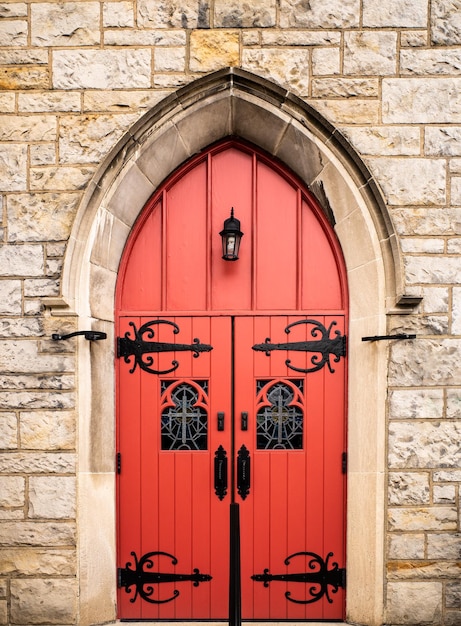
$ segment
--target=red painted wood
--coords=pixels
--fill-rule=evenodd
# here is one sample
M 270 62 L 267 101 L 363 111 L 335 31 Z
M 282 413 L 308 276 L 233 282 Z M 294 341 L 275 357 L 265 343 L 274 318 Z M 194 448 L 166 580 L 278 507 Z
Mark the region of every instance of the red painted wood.
M 171 320 L 181 328 L 177 335 L 166 324 L 155 327 L 153 341 L 193 344 L 195 337 L 214 349 L 195 358 L 191 351 L 153 354 L 155 368 L 170 369 L 174 358 L 181 364 L 175 372 L 155 376 L 117 359 L 117 445 L 122 455 L 122 472 L 117 480 L 118 536 L 118 563 L 121 568 L 147 552 L 163 551 L 177 557 L 175 566 L 167 556 L 155 557 L 152 571 L 190 573 L 196 568 L 214 578 L 195 587 L 191 582 L 153 584 L 153 597 L 163 601 L 180 591 L 175 601 L 151 604 L 121 589 L 118 595 L 118 614 L 123 619 L 227 619 L 228 613 L 229 506 L 231 493 L 221 502 L 214 493 L 214 451 L 223 444 L 231 463 L 231 440 L 234 435 L 236 452 L 244 444 L 251 452 L 251 492 L 245 500 L 234 494 L 240 504 L 242 556 L 242 611 L 244 619 L 332 620 L 344 618 L 344 590 L 311 605 L 288 602 L 285 591 L 297 599 L 306 598 L 306 585 L 274 581 L 266 587 L 250 578 L 268 568 L 272 574 L 308 571 L 309 559 L 302 556 L 285 565 L 287 555 L 310 550 L 325 558 L 330 551 L 340 567 L 345 567 L 345 478 L 341 472 L 341 455 L 345 448 L 345 416 L 346 374 L 345 359 L 314 373 L 304 374 L 288 369 L 286 359 L 301 368 L 312 367 L 311 354 L 291 351 L 254 352 L 254 343 L 313 340 L 312 327 L 302 324 L 285 333 L 287 325 L 299 319 L 316 319 L 327 327 L 334 320 L 343 335 L 347 329 L 347 295 L 344 266 L 338 243 L 322 212 L 294 176 L 249 146 L 229 140 L 190 161 L 184 169 L 171 177 L 149 202 L 133 230 L 120 266 L 117 289 L 117 335 L 134 334 L 129 322 L 137 326 L 156 318 Z M 161 381 L 209 380 L 208 449 L 204 451 L 161 450 Z M 258 450 L 256 446 L 257 380 L 285 380 L 304 379 L 304 436 L 302 450 Z M 222 261 L 219 232 L 233 205 L 244 234 L 239 261 L 232 263 Z M 217 412 L 225 411 L 225 431 L 217 431 Z M 249 412 L 249 430 L 241 430 L 241 411 Z

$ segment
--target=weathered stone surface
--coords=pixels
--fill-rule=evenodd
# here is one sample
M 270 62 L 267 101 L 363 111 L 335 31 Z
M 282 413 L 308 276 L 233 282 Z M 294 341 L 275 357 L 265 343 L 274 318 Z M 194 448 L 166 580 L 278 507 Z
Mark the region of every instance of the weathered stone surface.
M 391 334 L 400 333 L 422 335 L 446 335 L 449 331 L 449 317 L 446 315 L 428 315 L 413 317 L 405 315 L 400 316 L 393 316 L 389 324 L 388 329 Z
M 461 556 L 461 534 L 457 533 L 429 533 L 427 537 L 427 554 L 429 559 L 455 560 L 459 560 Z
M 54 167 L 30 168 L 30 188 L 34 191 L 55 191 L 59 190 L 73 192 L 76 190 L 85 188 L 86 185 L 94 172 L 94 168 L 89 166 L 82 166 L 78 167 L 64 166 L 58 167 Z
M 447 583 L 446 588 L 446 606 L 450 608 L 461 608 L 461 586 L 458 581 L 453 583 Z
M 441 313 L 448 312 L 448 289 L 441 287 L 426 287 L 422 289 L 423 299 L 423 309 L 425 313 Z
M 425 472 L 421 473 L 411 472 L 391 472 L 389 478 L 388 501 L 390 505 L 401 505 L 428 504 L 430 500 L 429 473 Z
M 447 397 L 447 406 L 446 410 L 448 418 L 453 419 L 461 419 L 461 395 L 459 389 L 447 389 L 446 393 Z
M 444 471 L 440 471 L 434 472 L 434 482 L 461 482 L 461 470 L 446 470 Z
M 456 283 L 456 276 L 458 276 L 461 269 L 461 257 L 438 256 L 436 257 L 410 256 L 405 259 L 406 276 L 409 283 L 429 283 L 438 284 Z
M 461 424 L 456 422 L 391 422 L 389 429 L 389 467 L 394 468 L 438 468 L 457 467 L 459 463 L 459 457 L 461 450 Z
M 32 45 L 39 46 L 86 46 L 97 45 L 100 41 L 100 6 L 98 2 L 66 2 L 64 3 L 35 3 L 31 5 L 31 33 Z
M 277 46 L 315 46 L 338 45 L 341 43 L 341 36 L 340 32 L 334 31 L 327 31 L 323 29 L 319 31 L 317 30 L 312 31 L 300 30 L 264 30 L 260 33 L 262 45 Z M 252 45 L 260 42 L 255 41 Z
M 425 236 L 448 235 L 461 235 L 461 209 L 457 208 L 443 208 L 443 210 L 431 208 L 413 208 L 409 209 L 393 209 L 392 214 L 393 222 L 399 235 L 418 235 Z
M 404 419 L 413 418 L 423 419 L 432 418 L 441 419 L 443 415 L 444 403 L 444 397 L 443 390 L 437 389 L 398 389 L 389 392 L 389 414 L 392 419 Z
M 6 476 L 0 476 L 0 507 L 20 507 L 24 506 L 25 496 L 25 481 L 24 477 Z
M 0 318 L 0 337 L 9 337 L 13 338 L 24 337 L 34 337 L 42 335 L 44 334 L 43 320 L 36 318 L 14 318 L 7 317 L 3 318 Z
M 440 580 L 444 578 L 458 578 L 461 573 L 461 563 L 446 561 L 442 561 L 436 562 L 432 560 L 428 561 L 398 561 L 389 563 L 388 567 L 389 579 L 396 580 L 423 579 L 435 579 Z
M 42 143 L 37 145 L 30 145 L 30 164 L 33 166 L 51 165 L 56 164 L 57 160 L 56 147 L 55 143 L 43 144 Z
M 15 94 L 11 93 L 0 93 L 0 110 L 5 113 L 13 113 L 15 110 Z
M 52 519 L 71 519 L 75 517 L 76 511 L 76 482 L 74 477 L 52 476 L 40 477 L 33 476 L 29 478 L 29 518 Z
M 420 559 L 424 558 L 425 552 L 425 535 L 422 533 L 392 533 L 388 535 L 388 555 L 390 559 Z
M 433 500 L 435 504 L 455 504 L 456 502 L 457 488 L 453 485 L 435 485 L 433 488 Z
M 17 424 L 18 420 L 16 414 L 11 412 L 2 412 L 0 415 L 0 449 L 16 449 L 18 446 L 18 429 Z
M 27 183 L 27 145 L 12 144 L 10 145 L 0 145 L 0 185 L 3 191 L 25 191 Z
M 30 49 L 17 49 L 19 50 L 11 49 L 0 50 L 0 65 L 15 65 L 19 66 L 26 65 L 47 65 L 49 61 L 48 52 L 44 50 Z
M 431 13 L 430 18 L 431 28 L 431 40 L 434 44 L 445 45 L 457 45 L 461 43 L 461 4 L 460 0 L 433 0 L 431 3 Z
M 307 6 L 303 0 L 281 0 L 280 5 L 280 24 L 282 28 L 289 28 L 294 27 L 303 28 L 350 28 L 359 26 L 360 8 L 360 3 L 356 0 L 341 0 L 334 2 L 330 0 L 310 0 Z
M 440 620 L 442 604 L 442 582 L 390 582 L 387 587 L 387 623 L 392 624 L 437 624 Z
M 186 32 L 182 30 L 148 30 L 131 29 L 127 30 L 117 30 L 105 31 L 104 38 L 105 45 L 124 46 L 180 46 L 186 44 Z
M 7 276 L 38 276 L 43 275 L 44 266 L 43 249 L 41 245 L 26 244 L 26 245 L 17 247 L 4 244 L 0 246 L 0 275 Z
M 152 2 L 149 0 L 141 0 L 137 4 L 137 20 L 138 26 L 146 28 L 185 28 L 189 29 L 202 28 L 210 28 L 209 4 L 207 0 L 166 0 L 161 0 L 158 2 Z
M 190 43 L 190 55 L 189 66 L 192 71 L 203 72 L 216 70 L 223 66 L 234 66 L 239 65 L 239 37 L 238 32 L 226 30 L 210 31 L 200 30 L 191 32 Z
M 408 253 L 431 254 L 442 254 L 445 250 L 445 240 L 441 239 L 425 239 L 407 238 L 401 240 L 401 245 L 403 252 Z
M 0 549 L 0 569 L 4 575 L 27 576 L 70 576 L 75 575 L 76 569 L 76 555 L 74 550 L 42 549 L 26 547 L 22 548 Z
M 390 508 L 388 512 L 389 531 L 428 531 L 457 530 L 457 511 L 456 507 L 450 507 L 434 506 L 432 507 L 400 508 Z
M 31 452 L 8 452 L 0 454 L 0 472 L 12 474 L 16 473 L 25 474 L 23 473 L 48 474 L 65 473 L 70 474 L 75 471 L 75 454 L 67 452 L 43 452 L 39 453 L 35 451 Z
M 400 33 L 401 47 L 419 47 L 428 45 L 428 32 L 425 30 L 418 31 L 416 30 L 412 30 L 408 31 L 403 31 Z
M 20 112 L 31 112 L 35 113 L 40 112 L 58 111 L 61 112 L 72 111 L 76 112 L 80 110 L 81 104 L 81 95 L 77 93 L 61 92 L 54 92 L 52 93 L 24 93 L 18 95 L 18 107 Z M 48 138 L 54 140 L 56 136 L 56 119 L 48 116 L 52 124 L 53 136 Z M 22 118 L 24 122 L 29 121 L 30 125 L 31 118 L 26 117 Z M 34 116 L 33 120 L 47 119 L 46 117 L 38 118 Z M 35 134 L 38 131 L 34 130 Z
M 275 0 L 253 0 L 249 3 L 248 0 L 215 0 L 214 12 L 215 20 L 215 27 L 234 28 L 245 28 L 270 27 L 275 25 L 276 15 L 276 4 Z
M 457 287 L 453 287 L 452 305 L 453 309 L 452 318 L 452 333 L 456 335 L 461 335 L 461 288 Z M 461 414 L 461 410 L 458 415 L 457 414 L 458 418 Z
M 65 116 L 61 118 L 59 138 L 60 157 L 61 163 L 99 163 L 110 149 L 115 145 L 118 140 L 139 117 L 134 114 L 120 114 L 111 116 L 103 115 L 86 115 L 82 117 L 69 117 Z
M 372 28 L 381 27 L 409 28 L 426 27 L 427 21 L 428 6 L 426 0 L 383 0 L 379 2 L 375 0 L 364 0 L 363 5 L 363 26 Z
M 461 206 L 461 177 L 451 177 L 450 182 L 450 204 L 453 206 Z
M 74 193 L 64 193 L 60 194 L 48 193 L 35 194 L 24 194 L 10 195 L 8 203 L 8 240 L 12 242 L 17 241 L 46 241 L 67 240 L 69 236 L 78 203 L 81 195 Z
M 13 409 L 31 409 L 35 408 L 40 409 L 71 409 L 75 407 L 75 397 L 74 393 L 63 393 L 65 392 L 52 393 L 49 391 L 39 391 L 19 392 L 15 391 L 13 392 L 0 392 L 0 408 Z
M 341 128 L 342 132 L 351 142 L 358 151 L 364 155 L 387 156 L 408 155 L 406 156 L 418 155 L 420 152 L 420 136 L 419 129 L 412 127 L 379 127 L 363 128 L 350 126 Z
M 358 98 L 377 97 L 379 90 L 379 84 L 376 78 L 325 78 L 321 79 L 313 79 L 312 84 L 312 96 L 315 98 Z
M 47 450 L 70 450 L 75 447 L 76 435 L 76 430 L 75 417 L 73 412 L 65 411 L 30 411 L 32 412 L 22 411 L 20 415 L 20 429 L 21 447 L 24 449 Z
M 312 50 L 312 75 L 332 75 L 340 73 L 340 52 L 339 48 L 320 48 Z
M 28 26 L 27 21 L 21 20 L 3 20 L 0 24 L 0 41 L 2 41 L 2 46 L 18 47 L 27 45 Z
M 378 158 L 372 157 L 367 162 L 370 168 L 385 193 L 387 201 L 392 205 L 442 205 L 446 199 L 446 170 L 444 160 L 432 159 L 402 158 Z
M 13 3 L 4 3 L 0 4 L 0 18 L 27 17 L 27 4 L 18 2 L 17 3 L 11 2 Z
M 48 279 L 26 279 L 24 282 L 24 296 L 29 297 L 37 297 L 58 296 L 60 293 L 60 284 L 58 278 L 52 278 Z
M 58 89 L 90 89 L 145 88 L 150 86 L 151 60 L 150 50 L 141 50 L 123 49 L 118 51 L 108 50 L 56 50 L 53 55 L 53 88 Z
M 0 545 L 9 547 L 18 546 L 35 546 L 39 547 L 52 546 L 75 546 L 76 542 L 76 532 L 75 523 L 66 521 L 52 522 L 48 522 L 35 521 L 6 521 L 0 523 Z
M 145 110 L 151 108 L 158 102 L 166 97 L 170 92 L 166 90 L 145 91 L 137 90 L 133 92 L 127 91 L 85 91 L 83 98 L 83 110 L 89 112 L 99 112 L 137 110 Z
M 428 126 L 425 130 L 425 141 L 424 146 L 426 154 L 432 156 L 461 156 L 461 127 L 457 126 L 445 127 Z
M 274 49 L 248 49 L 243 51 L 242 62 L 244 68 L 257 74 L 274 81 L 279 84 L 285 85 L 291 90 L 299 95 L 308 95 L 309 77 L 307 70 L 309 60 L 309 52 L 306 50 Z
M 75 579 L 65 579 L 61 580 L 51 579 L 30 579 L 15 579 L 11 580 L 11 618 L 14 624 L 74 624 L 77 613 L 77 594 L 78 586 Z
M 106 27 L 119 28 L 134 27 L 134 9 L 133 2 L 129 1 L 121 1 L 119 2 L 104 2 L 103 7 L 103 26 Z
M 160 48 L 160 47 L 156 49 L 154 59 L 154 70 L 158 72 L 166 71 L 171 72 L 182 72 L 185 70 L 186 56 L 186 51 L 185 47 L 177 48 L 179 47 L 168 47 Z
M 0 315 L 20 315 L 22 310 L 22 291 L 21 282 L 18 280 L 11 280 L 7 279 L 0 282 Z
M 400 52 L 400 68 L 402 74 L 421 75 L 456 75 L 461 73 L 461 52 L 455 49 L 445 50 L 436 50 L 432 49 L 405 49 Z
M 384 31 L 380 32 L 372 31 L 363 31 L 361 32 L 345 32 L 344 61 L 344 70 L 345 74 L 379 75 L 391 75 L 396 73 L 397 49 L 397 33 Z
M 461 88 L 461 78 L 384 78 L 382 87 L 383 107 L 383 123 L 401 123 L 405 124 L 414 123 L 461 123 L 461 102 L 457 96 Z
M 73 389 L 75 386 L 75 380 L 73 374 L 41 374 L 2 374 L 0 381 L 0 389 L 14 389 L 18 390 L 31 389 L 61 390 L 66 389 Z

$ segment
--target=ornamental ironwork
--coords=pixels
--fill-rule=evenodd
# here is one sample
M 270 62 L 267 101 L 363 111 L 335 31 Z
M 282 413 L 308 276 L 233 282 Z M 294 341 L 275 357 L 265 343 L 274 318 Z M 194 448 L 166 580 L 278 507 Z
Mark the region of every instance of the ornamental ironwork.
M 313 326 L 310 333 L 314 340 L 306 341 L 279 343 L 271 343 L 270 337 L 266 339 L 264 343 L 256 344 L 251 348 L 256 351 L 261 351 L 270 357 L 270 352 L 275 350 L 311 352 L 315 353 L 311 358 L 312 367 L 304 368 L 296 367 L 291 364 L 291 359 L 287 359 L 285 363 L 288 368 L 294 371 L 304 373 L 310 373 L 318 371 L 327 365 L 331 373 L 335 371 L 331 364 L 330 357 L 333 357 L 333 362 L 339 362 L 341 357 L 346 356 L 346 337 L 339 330 L 335 330 L 332 337 L 329 337 L 333 327 L 337 324 L 336 321 L 332 321 L 328 328 L 316 320 L 307 319 L 294 322 L 285 328 L 285 333 L 289 334 L 293 327 L 303 324 L 309 324 Z
M 301 600 L 293 598 L 290 591 L 285 591 L 285 597 L 290 601 L 299 604 L 308 604 L 316 602 L 325 597 L 329 603 L 334 602 L 330 596 L 330 586 L 332 588 L 331 593 L 336 593 L 339 588 L 345 588 L 346 580 L 346 572 L 345 568 L 339 568 L 336 562 L 331 563 L 331 569 L 329 569 L 330 564 L 330 560 L 333 556 L 333 552 L 329 552 L 325 560 L 318 554 L 311 552 L 297 552 L 287 557 L 284 561 L 285 565 L 289 565 L 292 559 L 299 556 L 310 557 L 308 564 L 308 568 L 313 571 L 299 573 L 275 574 L 270 574 L 269 569 L 265 569 L 263 574 L 256 574 L 251 577 L 254 581 L 263 582 L 264 587 L 268 587 L 271 582 L 275 581 L 309 583 L 313 584 L 306 589 L 311 598 Z
M 171 597 L 164 599 L 156 599 L 152 597 L 155 591 L 152 585 L 166 583 L 192 581 L 195 588 L 202 582 L 207 582 L 211 580 L 213 576 L 206 574 L 201 574 L 196 567 L 191 574 L 163 573 L 145 570 L 152 570 L 154 566 L 153 556 L 165 556 L 171 559 L 172 565 L 176 565 L 178 561 L 173 555 L 160 551 L 146 553 L 138 560 L 137 556 L 135 552 L 130 552 L 134 559 L 134 569 L 131 569 L 131 562 L 127 562 L 125 568 L 119 568 L 118 573 L 118 587 L 124 587 L 126 592 L 129 594 L 134 586 L 135 594 L 129 601 L 133 604 L 139 597 L 147 602 L 154 604 L 163 604 L 171 601 L 175 599 L 181 594 L 176 588 Z
M 304 405 L 303 398 L 304 380 L 285 380 L 257 380 L 257 444 L 257 449 L 303 449 L 303 435 Z
M 153 369 L 154 357 L 145 355 L 150 353 L 177 352 L 190 351 L 196 359 L 201 352 L 207 352 L 212 350 L 212 346 L 207 344 L 202 344 L 198 338 L 194 338 L 192 344 L 169 343 L 154 341 L 148 341 L 145 339 L 153 339 L 155 335 L 153 327 L 163 324 L 172 326 L 174 336 L 180 332 L 179 326 L 172 321 L 159 319 L 146 322 L 138 330 L 133 322 L 128 323 L 133 328 L 134 338 L 129 337 L 130 331 L 126 332 L 124 337 L 118 337 L 117 348 L 117 354 L 119 358 L 123 358 L 125 362 L 130 364 L 130 359 L 133 359 L 130 373 L 134 372 L 138 365 L 141 369 L 152 374 L 166 374 L 174 371 L 179 367 L 179 363 L 176 359 L 171 362 L 171 367 L 163 370 Z
M 161 400 L 161 450 L 207 450 L 208 428 L 208 381 L 190 380 L 186 381 L 166 380 L 161 382 L 161 389 L 162 393 Z

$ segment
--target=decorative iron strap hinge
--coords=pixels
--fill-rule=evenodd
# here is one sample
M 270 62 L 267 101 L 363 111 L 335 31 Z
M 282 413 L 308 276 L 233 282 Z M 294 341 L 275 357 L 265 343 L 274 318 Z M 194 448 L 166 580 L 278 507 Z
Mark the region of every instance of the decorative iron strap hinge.
M 285 574 L 273 575 L 269 573 L 269 569 L 265 569 L 263 574 L 256 574 L 251 577 L 254 581 L 263 582 L 264 586 L 268 587 L 270 582 L 275 581 L 307 583 L 313 583 L 306 589 L 311 598 L 303 600 L 292 598 L 290 590 L 285 592 L 285 596 L 289 601 L 300 604 L 309 604 L 320 600 L 325 596 L 329 603 L 333 602 L 330 596 L 329 587 L 332 587 L 332 593 L 336 593 L 340 587 L 345 589 L 346 585 L 346 568 L 339 568 L 336 562 L 332 563 L 331 569 L 328 569 L 330 564 L 329 562 L 334 553 L 328 553 L 325 561 L 317 554 L 310 552 L 299 552 L 289 556 L 284 561 L 285 565 L 289 565 L 292 559 L 299 556 L 313 557 L 309 560 L 308 567 L 309 570 L 316 570 L 302 573 Z
M 155 604 L 161 604 L 169 602 L 173 600 L 180 595 L 179 591 L 175 589 L 171 597 L 164 599 L 155 599 L 151 596 L 155 593 L 152 584 L 191 581 L 196 588 L 201 582 L 208 582 L 213 578 L 207 574 L 201 574 L 196 567 L 191 574 L 163 573 L 152 571 L 155 563 L 151 557 L 158 556 L 165 556 L 171 559 L 172 565 L 176 565 L 178 561 L 174 556 L 165 552 L 152 552 L 144 554 L 139 561 L 135 552 L 130 552 L 134 559 L 134 565 L 135 569 L 130 569 L 131 562 L 127 563 L 125 568 L 118 568 L 118 588 L 124 587 L 127 593 L 130 593 L 132 587 L 135 587 L 135 596 L 129 599 L 132 604 L 137 600 L 138 596 L 147 602 Z M 149 571 L 144 571 L 144 565 Z
M 153 340 L 154 334 L 153 326 L 163 324 L 173 326 L 173 334 L 178 334 L 180 330 L 177 324 L 168 320 L 160 320 L 148 321 L 138 329 L 133 322 L 128 323 L 133 328 L 134 338 L 129 337 L 130 332 L 125 333 L 124 337 L 118 337 L 117 342 L 117 356 L 124 359 L 126 363 L 130 363 L 130 360 L 133 356 L 132 366 L 129 373 L 134 372 L 138 365 L 141 369 L 149 373 L 156 374 L 166 374 L 175 371 L 179 365 L 178 361 L 173 360 L 170 368 L 162 370 L 152 368 L 154 360 L 152 356 L 148 356 L 144 358 L 144 354 L 154 353 L 190 351 L 196 359 L 200 352 L 207 352 L 213 349 L 211 345 L 205 344 L 201 344 L 199 339 L 195 338 L 192 344 L 169 343 L 154 341 L 146 341 L 145 338 Z
M 287 359 L 285 363 L 289 369 L 303 373 L 309 373 L 317 371 L 327 365 L 331 373 L 335 371 L 332 367 L 330 360 L 331 354 L 334 358 L 334 362 L 339 362 L 341 357 L 346 357 L 346 337 L 341 334 L 339 330 L 334 330 L 334 336 L 330 338 L 330 330 L 337 324 L 334 320 L 327 328 L 319 322 L 315 320 L 306 319 L 297 321 L 289 325 L 285 329 L 285 333 L 289 334 L 292 328 L 301 324 L 308 324 L 312 325 L 311 336 L 315 338 L 319 336 L 318 340 L 281 343 L 270 343 L 270 339 L 266 338 L 265 342 L 253 345 L 253 350 L 265 352 L 268 357 L 273 350 L 300 351 L 317 353 L 311 357 L 312 367 L 305 369 L 296 367 L 291 364 L 291 360 Z

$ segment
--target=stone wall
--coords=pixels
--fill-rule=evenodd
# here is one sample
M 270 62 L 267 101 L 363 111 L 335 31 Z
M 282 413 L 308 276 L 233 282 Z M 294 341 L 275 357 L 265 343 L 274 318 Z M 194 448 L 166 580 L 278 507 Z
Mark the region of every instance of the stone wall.
M 391 343 L 389 352 L 388 469 L 386 566 L 387 596 L 383 623 L 452 626 L 461 624 L 461 534 L 459 509 L 461 409 L 461 288 L 458 284 L 461 267 L 461 8 L 460 0 L 253 0 L 97 2 L 91 0 L 70 2 L 3 2 L 0 6 L 0 294 L 0 624 L 76 624 L 80 619 L 77 553 L 76 445 L 78 424 L 75 343 L 51 341 L 51 333 L 75 330 L 77 320 L 71 316 L 52 316 L 48 305 L 60 297 L 62 262 L 79 203 L 99 164 L 142 114 L 179 87 L 207 73 L 228 66 L 240 67 L 270 80 L 304 99 L 341 131 L 366 164 L 381 189 L 400 242 L 407 292 L 424 299 L 410 315 L 389 315 L 389 332 L 417 332 L 415 342 Z

